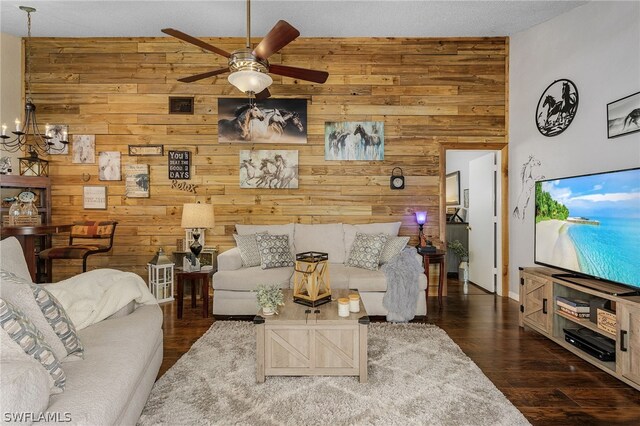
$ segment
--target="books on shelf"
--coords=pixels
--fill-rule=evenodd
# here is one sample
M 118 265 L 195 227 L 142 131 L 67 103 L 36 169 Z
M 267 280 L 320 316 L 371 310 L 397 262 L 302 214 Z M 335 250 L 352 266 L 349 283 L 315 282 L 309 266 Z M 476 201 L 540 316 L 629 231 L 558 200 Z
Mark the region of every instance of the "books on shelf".
M 556 296 L 556 303 L 561 302 L 571 307 L 578 308 L 585 308 L 583 307 L 589 308 L 590 306 L 589 302 L 587 301 L 577 299 L 573 299 L 560 296 Z
M 575 318 L 588 319 L 590 318 L 590 313 L 586 312 L 587 313 L 580 312 L 576 312 L 570 309 L 563 306 L 559 306 L 559 309 L 562 313 L 575 317 Z
M 558 307 L 563 307 L 573 312 L 580 313 L 590 313 L 590 308 L 588 307 L 575 307 L 558 300 L 556 303 Z

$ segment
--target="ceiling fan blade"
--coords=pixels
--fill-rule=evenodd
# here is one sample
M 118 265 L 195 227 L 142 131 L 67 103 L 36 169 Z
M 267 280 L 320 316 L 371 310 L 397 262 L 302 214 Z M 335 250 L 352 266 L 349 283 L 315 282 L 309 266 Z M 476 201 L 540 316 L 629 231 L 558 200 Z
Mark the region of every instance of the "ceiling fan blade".
M 203 49 L 216 53 L 227 58 L 230 58 L 230 53 L 209 44 L 203 41 L 189 35 L 178 30 L 170 28 L 167 28 L 160 30 L 164 33 L 189 43 L 197 46 Z
M 262 59 L 267 59 L 274 53 L 278 51 L 297 38 L 301 34 L 298 30 L 284 20 L 279 20 L 267 35 L 262 40 L 254 50 L 253 55 Z
M 325 83 L 329 75 L 328 72 L 294 67 L 287 66 L 275 64 L 269 64 L 269 72 L 274 74 L 283 76 L 288 77 L 300 79 L 317 83 Z
M 267 87 L 266 89 L 265 89 L 259 93 L 255 94 L 255 98 L 258 100 L 266 99 L 270 97 L 271 95 L 271 94 Z
M 224 68 L 223 68 L 203 73 L 191 76 L 178 79 L 178 81 L 186 83 L 189 83 L 217 75 L 222 74 L 229 71 L 228 67 Z

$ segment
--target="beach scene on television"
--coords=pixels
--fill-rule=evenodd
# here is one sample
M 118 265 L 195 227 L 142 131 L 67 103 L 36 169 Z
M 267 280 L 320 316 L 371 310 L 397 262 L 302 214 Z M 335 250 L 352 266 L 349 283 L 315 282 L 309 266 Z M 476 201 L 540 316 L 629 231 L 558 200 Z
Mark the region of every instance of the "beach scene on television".
M 537 262 L 640 288 L 640 169 L 615 172 L 536 182 L 535 219 L 535 258 Z

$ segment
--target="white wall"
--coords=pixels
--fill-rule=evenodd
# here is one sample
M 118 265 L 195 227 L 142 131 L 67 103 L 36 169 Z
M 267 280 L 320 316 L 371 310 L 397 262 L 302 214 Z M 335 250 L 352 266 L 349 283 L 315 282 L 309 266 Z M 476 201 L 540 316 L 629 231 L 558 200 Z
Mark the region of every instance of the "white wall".
M 514 209 L 522 186 L 519 174 L 523 163 L 532 155 L 541 162 L 535 174 L 551 178 L 640 166 L 640 132 L 607 140 L 606 104 L 615 100 L 640 91 L 640 2 L 590 2 L 553 19 L 510 37 L 510 120 L 509 124 L 510 210 Z M 542 93 L 549 84 L 559 78 L 567 78 L 576 84 L 579 94 L 579 106 L 573 123 L 559 136 L 548 138 L 538 132 L 534 119 L 537 103 Z M 518 293 L 518 266 L 533 266 L 533 225 L 534 208 L 533 198 L 526 208 L 524 220 L 510 217 L 510 295 L 515 298 Z
M 0 32 L 0 124 L 7 124 L 7 135 L 12 136 L 11 131 L 16 129 L 14 123 L 16 118 L 22 120 L 23 112 L 21 73 L 22 54 L 21 47 L 21 38 Z M 0 149 L 0 156 L 10 156 L 12 159 L 13 174 L 18 174 L 18 162 L 17 157 L 22 156 L 23 152 L 9 153 Z

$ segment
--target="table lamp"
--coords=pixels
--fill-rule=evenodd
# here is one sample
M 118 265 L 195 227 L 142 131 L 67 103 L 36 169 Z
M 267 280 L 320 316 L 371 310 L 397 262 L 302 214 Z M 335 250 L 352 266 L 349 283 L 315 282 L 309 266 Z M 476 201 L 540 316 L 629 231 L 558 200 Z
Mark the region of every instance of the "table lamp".
M 423 227 L 427 220 L 427 212 L 425 211 L 416 211 L 415 213 L 416 219 L 417 224 L 418 222 L 419 228 L 419 242 L 418 247 L 422 247 L 426 246 L 426 240 L 424 236 Z
M 204 203 L 205 204 L 199 203 L 188 203 L 183 205 L 183 209 L 181 227 L 191 229 L 192 235 L 194 239 L 190 246 L 191 253 L 197 258 L 202 250 L 202 246 L 199 241 L 201 233 L 204 233 L 204 229 L 213 227 L 214 223 L 214 214 L 213 205 Z
M 423 226 L 427 221 L 427 211 L 415 211 L 416 221 L 419 226 L 419 242 L 416 247 L 419 253 L 435 253 L 436 250 L 434 246 L 432 246 L 430 241 L 427 240 L 424 234 Z

